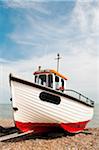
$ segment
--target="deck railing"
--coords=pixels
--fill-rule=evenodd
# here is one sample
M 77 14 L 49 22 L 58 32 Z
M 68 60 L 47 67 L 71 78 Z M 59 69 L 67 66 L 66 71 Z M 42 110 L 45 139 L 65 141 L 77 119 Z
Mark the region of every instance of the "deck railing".
M 65 89 L 66 94 L 70 95 L 69 95 L 74 97 L 80 100 L 79 101 L 82 101 L 92 106 L 94 106 L 94 101 L 85 96 L 84 95 L 74 90 L 71 89 Z M 72 92 L 70 93 L 70 92 Z M 71 93 L 73 93 L 71 94 Z

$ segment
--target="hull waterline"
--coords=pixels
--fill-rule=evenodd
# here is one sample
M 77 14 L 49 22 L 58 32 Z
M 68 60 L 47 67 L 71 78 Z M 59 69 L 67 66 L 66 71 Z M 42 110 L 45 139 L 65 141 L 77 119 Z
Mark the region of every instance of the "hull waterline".
M 50 131 L 52 132 L 52 131 L 57 129 L 62 128 L 66 131 L 72 133 L 76 133 L 82 131 L 86 126 L 89 121 L 80 122 L 72 123 L 63 123 L 59 124 L 53 123 L 30 123 L 30 122 L 28 123 L 24 122 L 26 123 L 16 121 L 15 123 L 17 128 L 18 128 L 23 132 L 25 132 L 33 130 L 35 134 L 36 133 L 42 133 Z

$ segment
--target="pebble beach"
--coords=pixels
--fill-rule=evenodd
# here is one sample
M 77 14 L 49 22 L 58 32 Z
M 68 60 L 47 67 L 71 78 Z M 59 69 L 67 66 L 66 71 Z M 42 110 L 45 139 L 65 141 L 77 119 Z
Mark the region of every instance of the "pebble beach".
M 47 136 L 41 135 L 43 136 L 32 135 L 31 138 L 27 137 L 28 138 L 22 138 L 22 137 L 17 139 L 1 142 L 0 143 L 0 150 L 99 150 L 99 128 L 87 128 L 89 129 L 85 129 L 83 132 L 73 135 L 68 135 L 63 132 L 55 133 L 49 133 L 49 136 L 45 135 Z M 13 120 L 9 119 L 1 119 L 0 122 L 0 126 L 3 127 L 7 128 L 14 127 L 14 125 Z M 2 136 L 1 132 L 0 131 L 0 136 Z

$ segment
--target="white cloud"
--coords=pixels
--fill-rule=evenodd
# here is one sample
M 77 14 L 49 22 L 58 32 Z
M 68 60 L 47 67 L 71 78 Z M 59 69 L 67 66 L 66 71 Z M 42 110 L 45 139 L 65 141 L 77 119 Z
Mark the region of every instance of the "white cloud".
M 86 2 L 80 1 L 81 2 L 77 1 L 73 12 L 73 16 L 72 20 L 76 23 L 77 23 L 80 30 L 85 33 L 85 32 L 88 33 L 94 32 L 94 34 L 97 34 L 97 31 L 99 34 L 99 1 L 95 2 L 93 0 L 93 4 L 92 1 L 88 0 L 90 1 L 84 1 Z
M 31 0 L 8 0 L 4 2 L 5 6 L 4 4 L 5 7 L 14 8 L 23 8 L 37 11 L 44 14 L 48 14 L 46 15 L 50 14 L 50 13 L 45 6 L 44 3 L 41 3 L 45 1 L 43 1 L 35 0 L 37 1 Z
M 45 21 L 47 20 L 42 20 L 42 18 L 37 16 L 33 18 L 33 14 L 28 12 L 29 13 L 25 16 L 26 24 L 25 31 L 20 29 L 22 29 L 22 26 L 17 25 L 17 21 L 16 24 L 16 29 L 13 33 L 9 35 L 9 38 L 13 40 L 18 44 L 22 45 L 24 48 L 25 50 L 25 45 L 35 46 L 35 50 L 39 48 L 44 49 L 45 49 L 46 45 L 50 46 L 49 47 L 49 50 L 57 50 L 57 46 L 61 51 L 68 49 L 68 51 L 71 51 L 71 49 L 73 53 L 80 52 L 80 50 L 86 51 L 92 54 L 98 53 L 97 52 L 99 48 L 98 39 L 99 38 L 98 25 L 99 19 L 97 19 L 99 15 L 98 14 L 98 6 L 95 6 L 90 3 L 91 2 L 83 3 L 77 2 L 74 9 L 72 13 L 72 16 L 69 21 L 67 25 L 67 23 L 63 25 L 61 23 L 60 26 L 56 20 Z M 64 17 L 64 16 L 60 18 L 61 21 Z
M 6 1 L 5 2 L 5 3 L 7 7 L 11 7 L 14 8 L 15 6 L 15 8 L 19 7 L 20 8 L 31 7 L 31 3 L 33 8 L 34 7 L 36 6 L 34 5 L 35 3 L 34 4 L 32 0 L 27 1 L 27 0 L 22 1 L 24 0 L 8 0 Z
M 99 5 L 96 8 L 94 8 L 93 13 L 94 14 L 93 25 L 92 25 L 92 30 L 94 31 L 95 29 L 96 33 L 99 33 Z M 98 35 L 99 35 L 99 34 Z

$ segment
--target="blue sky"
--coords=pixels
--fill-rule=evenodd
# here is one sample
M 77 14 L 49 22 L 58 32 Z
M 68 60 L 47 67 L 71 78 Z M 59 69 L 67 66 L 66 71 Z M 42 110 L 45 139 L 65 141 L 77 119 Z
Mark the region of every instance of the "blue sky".
M 68 26 L 68 21 L 75 4 L 74 2 L 47 2 L 38 3 L 34 2 L 29 4 L 29 2 L 28 1 L 25 5 L 25 2 L 21 5 L 16 1 L 11 4 L 11 0 L 9 3 L 5 2 L 1 2 L 0 15 L 1 20 L 0 23 L 0 32 L 1 30 L 0 40 L 1 50 L 3 46 L 3 50 L 1 52 L 1 56 L 5 59 L 10 59 L 10 60 L 26 58 L 31 56 L 31 54 L 26 50 L 29 49 L 36 55 L 43 55 L 42 50 L 50 43 L 55 42 L 56 44 L 57 39 L 62 38 L 67 34 L 65 33 L 57 32 L 58 27 L 61 32 L 61 28 L 65 28 L 65 26 Z M 9 53 L 5 52 L 9 49 Z M 47 49 L 48 53 L 50 50 L 48 49 Z M 61 18 L 64 16 L 66 18 Z M 53 47 L 50 49 L 53 50 Z M 24 53 L 22 51 L 23 49 Z
M 8 76 L 11 71 L 14 74 L 22 77 L 32 81 L 32 72 L 40 65 L 44 68 L 51 68 L 56 69 L 56 64 L 55 59 L 57 52 L 63 57 L 60 61 L 60 72 L 69 76 L 70 78 L 67 84 L 69 89 L 69 87 L 81 92 L 87 96 L 91 98 L 97 102 L 99 102 L 99 95 L 98 90 L 99 86 L 99 82 L 98 78 L 99 74 L 99 66 L 98 68 L 99 60 L 99 41 L 98 43 L 99 35 L 99 4 L 98 0 L 89 0 L 83 1 L 79 0 L 71 1 L 45 1 L 47 2 L 28 0 L 0 0 L 0 70 L 1 74 L 0 79 L 0 103 L 9 103 L 9 96 L 10 98 L 9 89 Z

